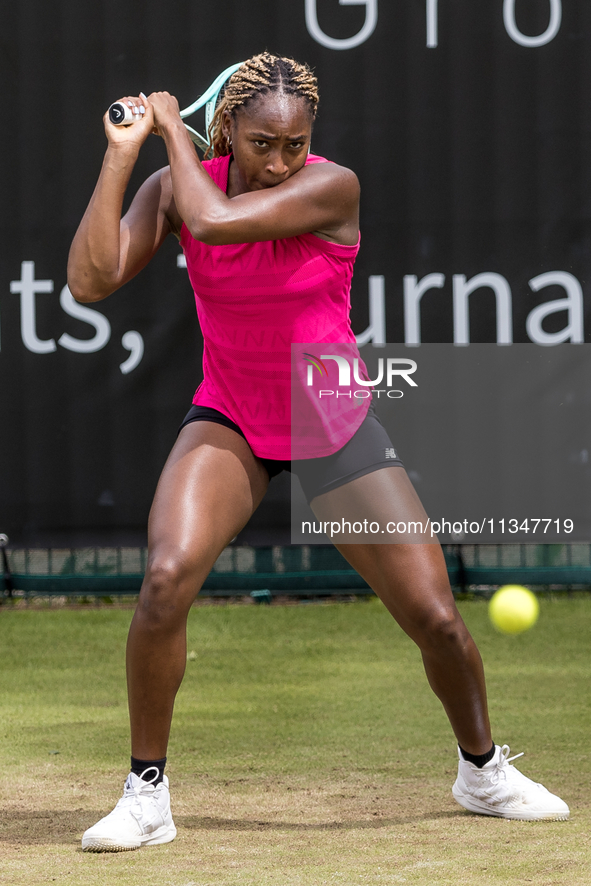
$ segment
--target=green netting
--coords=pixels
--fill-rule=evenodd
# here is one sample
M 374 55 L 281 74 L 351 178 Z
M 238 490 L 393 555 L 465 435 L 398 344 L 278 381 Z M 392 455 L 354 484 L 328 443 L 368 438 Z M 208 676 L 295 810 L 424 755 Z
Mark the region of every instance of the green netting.
M 366 594 L 371 592 L 367 584 L 348 564 L 335 547 L 305 546 L 269 546 L 265 547 L 231 546 L 224 550 L 204 584 L 202 595 L 232 596 L 268 589 L 274 595 L 328 595 L 340 593 Z M 141 586 L 147 558 L 146 548 L 116 547 L 76 548 L 8 549 L 13 588 L 17 594 L 32 595 L 68 596 L 137 594 Z M 574 586 L 591 587 L 591 545 L 585 544 L 539 545 L 485 545 L 445 546 L 444 551 L 451 584 L 457 590 L 471 589 L 479 592 L 508 582 L 537 586 L 567 587 Z M 0 574 L 0 591 L 7 591 Z

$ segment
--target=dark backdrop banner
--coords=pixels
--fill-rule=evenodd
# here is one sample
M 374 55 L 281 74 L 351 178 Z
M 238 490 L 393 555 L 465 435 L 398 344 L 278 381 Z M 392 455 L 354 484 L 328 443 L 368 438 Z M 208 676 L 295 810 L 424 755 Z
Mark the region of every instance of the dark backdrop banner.
M 123 94 L 167 88 L 184 107 L 194 100 L 224 67 L 265 49 L 309 62 L 318 74 L 322 97 L 312 150 L 356 170 L 362 185 L 362 245 L 353 285 L 353 327 L 361 342 L 536 342 L 540 344 L 590 341 L 591 297 L 588 281 L 591 258 L 591 4 L 583 0 L 297 0 L 227 0 L 223 3 L 110 0 L 22 0 L 1 6 L 0 28 L 3 128 L 0 191 L 2 195 L 0 289 L 0 531 L 26 542 L 141 537 L 158 475 L 201 375 L 201 341 L 189 284 L 173 237 L 139 277 L 106 301 L 81 309 L 65 289 L 67 249 L 91 194 L 105 146 L 101 117 L 109 104 Z M 279 480 L 249 532 L 259 540 L 277 539 L 277 526 L 289 533 L 288 478 Z M 154 136 L 144 148 L 128 194 L 166 161 L 162 143 Z

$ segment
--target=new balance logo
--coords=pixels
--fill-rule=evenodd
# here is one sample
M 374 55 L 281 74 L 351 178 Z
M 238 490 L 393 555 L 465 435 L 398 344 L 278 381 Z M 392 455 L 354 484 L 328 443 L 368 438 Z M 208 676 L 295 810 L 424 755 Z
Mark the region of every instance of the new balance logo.
M 386 448 L 385 451 L 385 458 L 388 459 L 395 459 L 398 457 L 394 448 Z

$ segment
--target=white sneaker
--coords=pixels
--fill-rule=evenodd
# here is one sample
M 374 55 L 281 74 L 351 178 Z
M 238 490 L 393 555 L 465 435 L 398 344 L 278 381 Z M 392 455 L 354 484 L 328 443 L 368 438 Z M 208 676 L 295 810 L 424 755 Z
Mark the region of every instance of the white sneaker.
M 460 805 L 471 812 L 510 819 L 525 820 L 567 820 L 569 816 L 569 809 L 566 803 L 558 797 L 550 793 L 546 788 L 523 775 L 510 762 L 523 754 L 509 758 L 509 745 L 495 746 L 495 757 L 481 768 L 464 760 L 458 747 L 459 758 L 458 777 L 452 788 L 453 796 Z
M 169 780 L 165 774 L 161 783 L 156 786 L 152 784 L 158 775 L 147 782 L 144 777 L 149 770 L 145 770 L 140 778 L 131 772 L 125 783 L 123 796 L 118 802 L 114 810 L 85 832 L 82 839 L 82 847 L 84 851 L 102 852 L 113 852 L 137 849 L 144 845 L 152 845 L 170 842 L 176 837 L 176 830 L 172 817 L 170 807 Z

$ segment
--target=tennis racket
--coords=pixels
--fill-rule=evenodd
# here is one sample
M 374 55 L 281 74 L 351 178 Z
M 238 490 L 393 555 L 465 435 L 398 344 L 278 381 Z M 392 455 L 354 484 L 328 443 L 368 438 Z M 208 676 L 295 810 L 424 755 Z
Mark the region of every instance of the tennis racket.
M 192 140 L 206 155 L 210 152 L 212 147 L 209 142 L 208 133 L 214 114 L 219 95 L 225 83 L 229 78 L 242 64 L 242 62 L 228 67 L 217 77 L 202 95 L 186 108 L 180 111 L 181 118 L 187 118 L 203 107 L 205 107 L 205 137 L 186 123 L 185 125 Z M 121 102 L 116 102 L 109 107 L 108 113 L 110 122 L 114 125 L 131 125 L 138 117 L 134 115 L 132 109 Z

